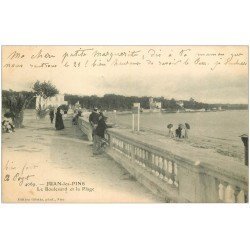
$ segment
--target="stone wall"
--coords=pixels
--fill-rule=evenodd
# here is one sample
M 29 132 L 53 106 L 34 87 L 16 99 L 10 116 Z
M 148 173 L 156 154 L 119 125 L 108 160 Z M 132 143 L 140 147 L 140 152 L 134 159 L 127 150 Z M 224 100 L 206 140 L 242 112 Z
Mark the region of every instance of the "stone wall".
M 92 141 L 92 128 L 88 120 L 88 117 L 79 117 L 78 120 L 78 125 L 82 132 L 86 135 L 87 135 L 89 141 Z

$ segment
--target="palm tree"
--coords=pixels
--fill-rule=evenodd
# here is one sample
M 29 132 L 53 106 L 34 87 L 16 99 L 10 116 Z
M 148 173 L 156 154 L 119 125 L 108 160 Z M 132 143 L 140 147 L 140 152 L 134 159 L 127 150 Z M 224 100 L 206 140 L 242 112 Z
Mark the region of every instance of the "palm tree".
M 44 98 L 46 99 L 55 95 L 59 93 L 55 86 L 48 82 L 46 82 L 40 83 L 38 80 L 33 86 L 33 91 L 31 92 L 16 92 L 12 90 L 6 91 L 2 91 L 2 101 L 3 107 L 7 108 L 10 112 L 14 123 L 16 128 L 20 128 L 23 127 L 23 119 L 24 111 L 30 104 L 33 100 L 35 98 L 39 96 Z M 42 112 L 42 110 L 38 110 L 38 112 Z
M 3 96 L 3 106 L 7 107 L 9 110 L 11 114 L 11 116 L 15 125 L 15 127 L 19 128 L 23 126 L 23 112 L 26 107 L 28 103 L 28 101 L 22 93 L 18 93 L 11 90 L 9 92 Z

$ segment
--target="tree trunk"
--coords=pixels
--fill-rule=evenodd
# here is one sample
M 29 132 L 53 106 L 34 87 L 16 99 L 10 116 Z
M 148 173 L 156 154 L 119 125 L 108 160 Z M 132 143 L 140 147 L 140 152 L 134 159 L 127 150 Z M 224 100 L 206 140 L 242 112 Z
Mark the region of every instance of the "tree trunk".
M 23 110 L 21 111 L 20 112 L 15 114 L 14 123 L 15 127 L 18 128 L 22 128 L 23 126 L 23 118 L 24 114 Z

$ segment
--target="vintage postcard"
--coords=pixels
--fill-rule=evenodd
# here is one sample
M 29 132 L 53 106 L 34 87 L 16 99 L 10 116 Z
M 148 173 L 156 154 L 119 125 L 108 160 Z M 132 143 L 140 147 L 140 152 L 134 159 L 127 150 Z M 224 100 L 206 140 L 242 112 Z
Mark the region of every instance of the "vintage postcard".
M 133 203 L 163 203 L 167 202 L 180 203 L 247 203 L 249 174 L 248 161 L 248 105 L 249 57 L 248 46 L 2 46 L 2 114 L 1 118 L 2 134 L 2 202 L 9 203 L 100 203 L 104 202 Z

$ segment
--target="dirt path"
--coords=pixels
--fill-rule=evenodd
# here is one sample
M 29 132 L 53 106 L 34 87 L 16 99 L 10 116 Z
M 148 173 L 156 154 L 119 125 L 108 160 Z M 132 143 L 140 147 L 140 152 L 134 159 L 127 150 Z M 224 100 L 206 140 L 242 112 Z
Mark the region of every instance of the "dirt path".
M 65 120 L 65 130 L 57 131 L 54 128 L 54 124 L 50 124 L 48 119 L 42 120 L 36 120 L 33 112 L 28 112 L 25 117 L 25 127 L 10 134 L 3 134 L 2 139 L 2 170 L 3 186 L 2 184 L 3 201 L 10 202 L 163 202 L 148 191 L 136 181 L 122 168 L 105 154 L 100 156 L 92 157 L 92 148 L 91 144 L 78 128 L 72 125 L 69 119 Z

